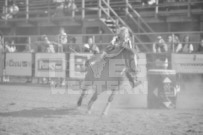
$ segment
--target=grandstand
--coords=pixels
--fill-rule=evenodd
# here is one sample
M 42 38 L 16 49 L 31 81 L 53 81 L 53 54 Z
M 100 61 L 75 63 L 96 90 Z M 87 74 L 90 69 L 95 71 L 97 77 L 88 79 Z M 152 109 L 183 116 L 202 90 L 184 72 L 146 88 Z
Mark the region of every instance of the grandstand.
M 200 0 L 185 0 L 181 1 L 177 0 L 175 1 L 165 0 L 155 3 L 148 4 L 146 1 L 138 0 L 74 0 L 74 4 L 78 7 L 73 10 L 68 7 L 68 0 L 16 0 L 14 1 L 19 8 L 19 12 L 10 19 L 5 19 L 1 18 L 0 23 L 1 32 L 5 35 L 40 35 L 44 34 L 51 35 L 57 35 L 57 29 L 61 26 L 65 27 L 69 34 L 99 34 L 100 29 L 103 34 L 113 34 L 118 26 L 128 26 L 134 36 L 134 42 L 138 44 L 142 51 L 150 51 L 150 47 L 145 44 L 153 42 L 157 34 L 148 34 L 146 33 L 167 32 L 196 31 L 202 31 L 203 27 L 202 18 L 203 9 L 202 8 L 203 2 Z M 1 13 L 1 17 L 9 11 L 9 0 L 0 1 Z M 109 42 L 108 36 L 104 36 L 103 40 L 104 43 Z M 84 41 L 87 39 L 79 38 L 78 41 Z M 59 8 L 62 4 L 63 6 Z

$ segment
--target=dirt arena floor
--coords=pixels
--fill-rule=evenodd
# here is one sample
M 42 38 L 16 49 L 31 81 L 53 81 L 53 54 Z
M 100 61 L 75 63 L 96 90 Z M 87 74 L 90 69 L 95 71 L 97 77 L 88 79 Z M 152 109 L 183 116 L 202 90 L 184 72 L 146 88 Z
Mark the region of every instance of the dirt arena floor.
M 136 101 L 135 96 L 131 95 L 117 95 L 109 111 L 109 115 L 101 118 L 101 113 L 108 96 L 107 94 L 102 94 L 94 106 L 92 114 L 88 115 L 86 112 L 87 104 L 90 97 L 89 95 L 85 100 L 81 108 L 76 108 L 76 103 L 79 96 L 78 94 L 70 94 L 68 89 L 62 94 L 53 94 L 53 91 L 49 87 L 41 86 L 5 85 L 0 85 L 0 135 L 203 135 L 203 91 L 201 83 L 193 83 L 193 85 L 185 85 L 184 88 L 179 95 L 177 103 L 177 109 L 170 110 L 164 109 L 148 109 L 144 107 L 146 103 L 146 96 L 143 96 L 140 101 Z M 138 104 L 134 102 L 140 102 L 140 107 L 136 107 Z

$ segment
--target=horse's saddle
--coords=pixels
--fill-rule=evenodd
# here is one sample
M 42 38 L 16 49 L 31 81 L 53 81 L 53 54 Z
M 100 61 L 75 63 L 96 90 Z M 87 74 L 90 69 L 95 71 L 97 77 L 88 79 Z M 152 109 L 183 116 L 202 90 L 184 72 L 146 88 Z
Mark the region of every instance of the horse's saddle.
M 124 48 L 119 47 L 117 48 L 113 47 L 109 47 L 108 49 L 108 46 L 105 52 L 106 53 L 101 54 L 97 54 L 91 57 L 88 61 L 89 67 L 91 67 L 91 69 L 92 69 L 94 73 L 94 77 L 97 78 L 99 78 L 101 76 L 102 70 L 103 70 L 105 65 L 107 61 L 106 57 L 107 58 L 111 58 L 114 57 L 118 55 L 122 52 Z

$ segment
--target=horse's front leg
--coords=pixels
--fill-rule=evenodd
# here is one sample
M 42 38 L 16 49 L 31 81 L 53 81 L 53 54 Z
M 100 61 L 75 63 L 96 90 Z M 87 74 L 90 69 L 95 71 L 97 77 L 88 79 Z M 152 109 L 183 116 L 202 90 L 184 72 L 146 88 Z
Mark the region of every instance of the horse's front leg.
M 108 111 L 110 107 L 112 101 L 113 101 L 116 91 L 117 90 L 112 90 L 112 92 L 108 99 L 108 101 L 106 105 L 102 114 L 103 116 L 108 114 Z
M 98 92 L 96 90 L 93 95 L 88 104 L 88 114 L 91 114 L 93 103 L 97 100 L 98 94 Z
M 84 89 L 83 89 L 80 97 L 77 103 L 77 106 L 81 106 L 83 99 L 86 95 L 88 93 L 86 91 L 88 90 Z

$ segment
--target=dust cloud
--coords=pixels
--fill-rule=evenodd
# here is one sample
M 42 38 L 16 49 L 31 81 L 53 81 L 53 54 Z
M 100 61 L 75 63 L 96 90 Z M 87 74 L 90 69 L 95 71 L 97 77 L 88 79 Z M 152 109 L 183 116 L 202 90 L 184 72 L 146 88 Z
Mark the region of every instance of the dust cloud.
M 203 75 L 195 75 L 192 74 L 188 75 L 181 75 L 180 86 L 181 84 L 181 90 L 178 94 L 177 101 L 177 108 L 186 109 L 203 109 Z

